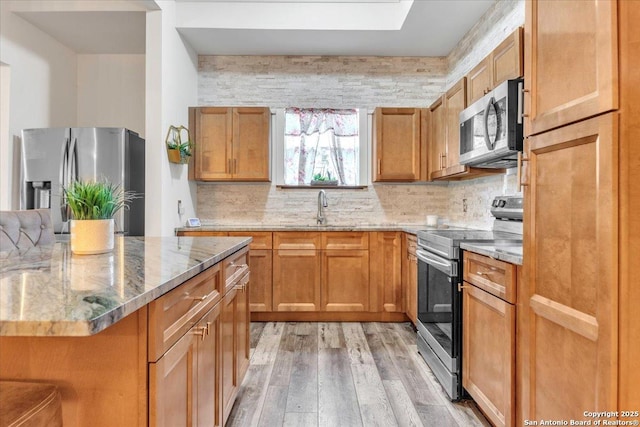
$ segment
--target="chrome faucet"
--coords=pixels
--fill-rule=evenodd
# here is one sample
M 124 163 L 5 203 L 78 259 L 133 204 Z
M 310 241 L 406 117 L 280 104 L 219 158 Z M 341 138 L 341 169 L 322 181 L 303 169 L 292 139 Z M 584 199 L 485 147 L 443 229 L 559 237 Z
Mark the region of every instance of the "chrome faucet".
M 324 215 L 323 211 L 323 207 L 328 207 L 327 197 L 325 192 L 324 190 L 320 190 L 318 194 L 318 203 L 317 220 L 317 224 L 320 225 L 324 225 L 326 222 L 326 218 Z

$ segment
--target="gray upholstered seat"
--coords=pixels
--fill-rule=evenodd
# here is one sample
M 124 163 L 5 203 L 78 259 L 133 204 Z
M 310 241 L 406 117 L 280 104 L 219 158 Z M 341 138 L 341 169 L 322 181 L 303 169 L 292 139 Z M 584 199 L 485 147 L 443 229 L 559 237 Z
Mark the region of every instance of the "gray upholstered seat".
M 0 211 L 0 251 L 7 251 L 17 249 L 27 249 L 34 246 L 41 245 L 47 245 L 55 243 L 55 237 L 49 209 L 34 210 Z

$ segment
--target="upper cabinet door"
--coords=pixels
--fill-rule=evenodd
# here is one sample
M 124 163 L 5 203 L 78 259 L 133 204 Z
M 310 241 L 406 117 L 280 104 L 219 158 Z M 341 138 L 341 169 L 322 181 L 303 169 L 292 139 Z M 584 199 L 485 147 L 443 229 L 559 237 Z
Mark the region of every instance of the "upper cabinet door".
M 374 115 L 374 181 L 416 181 L 420 179 L 421 144 L 421 131 L 420 108 L 376 108 Z
M 497 47 L 493 51 L 491 55 L 492 87 L 494 88 L 499 84 L 506 80 L 518 78 L 523 76 L 523 28 L 519 27 Z
M 191 127 L 195 133 L 195 154 L 194 158 L 195 166 L 194 171 L 195 179 L 206 180 L 229 179 L 232 173 L 232 164 L 231 160 L 232 152 L 232 109 L 223 107 L 203 107 L 191 109 L 192 121 Z
M 237 180 L 264 181 L 269 181 L 269 137 L 270 109 L 265 107 L 241 107 L 233 109 L 233 157 L 232 162 L 233 178 Z
M 467 76 L 467 90 L 469 101 L 469 105 L 481 98 L 492 89 L 492 66 L 491 55 L 489 55 L 471 70 Z
M 445 113 L 444 94 L 434 102 L 430 107 L 430 118 L 429 122 L 430 126 L 428 163 L 429 161 L 428 176 L 433 179 L 432 174 L 440 171 L 445 168 L 444 162 L 444 158 L 446 147 L 446 132 Z
M 618 108 L 618 61 L 616 1 L 583 0 L 579 1 L 545 1 L 531 0 L 526 3 L 525 50 L 527 57 L 525 61 L 525 85 L 528 91 L 526 111 L 529 120 L 525 124 L 525 134 L 532 135 Z
M 446 114 L 446 163 L 446 167 L 459 166 L 460 148 L 460 141 L 459 136 L 460 132 L 459 115 L 467 107 L 466 96 L 466 78 L 464 77 L 447 91 L 445 96 Z

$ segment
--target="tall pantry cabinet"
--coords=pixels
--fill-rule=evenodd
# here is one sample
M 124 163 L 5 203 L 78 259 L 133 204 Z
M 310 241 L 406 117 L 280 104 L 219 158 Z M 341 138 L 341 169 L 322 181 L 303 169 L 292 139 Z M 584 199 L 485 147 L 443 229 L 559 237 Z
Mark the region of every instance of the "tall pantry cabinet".
M 621 411 L 637 411 L 640 407 L 640 358 L 640 329 L 632 310 L 640 304 L 640 289 L 632 284 L 640 272 L 637 262 L 633 265 L 630 258 L 640 250 L 640 76 L 640 1 L 544 1 L 528 0 L 526 4 L 525 43 L 525 148 L 523 181 L 525 202 L 524 260 L 523 286 L 519 286 L 518 331 L 518 424 L 524 426 L 524 420 L 583 420 L 585 411 Z

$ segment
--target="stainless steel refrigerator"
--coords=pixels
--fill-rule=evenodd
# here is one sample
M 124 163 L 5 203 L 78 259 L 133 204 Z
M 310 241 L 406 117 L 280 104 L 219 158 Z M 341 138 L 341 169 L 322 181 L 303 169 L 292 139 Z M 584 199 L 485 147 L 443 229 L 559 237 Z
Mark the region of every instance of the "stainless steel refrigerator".
M 128 235 L 139 236 L 144 235 L 145 200 L 145 141 L 134 132 L 124 128 L 41 128 L 22 130 L 21 167 L 21 187 L 20 208 L 26 209 L 50 208 L 55 233 L 65 233 L 69 231 L 68 220 L 68 211 L 62 196 L 62 188 L 74 180 L 105 180 L 121 186 L 124 191 L 133 191 L 139 196 L 130 203 L 129 208 L 119 211 L 115 217 L 115 230 Z

